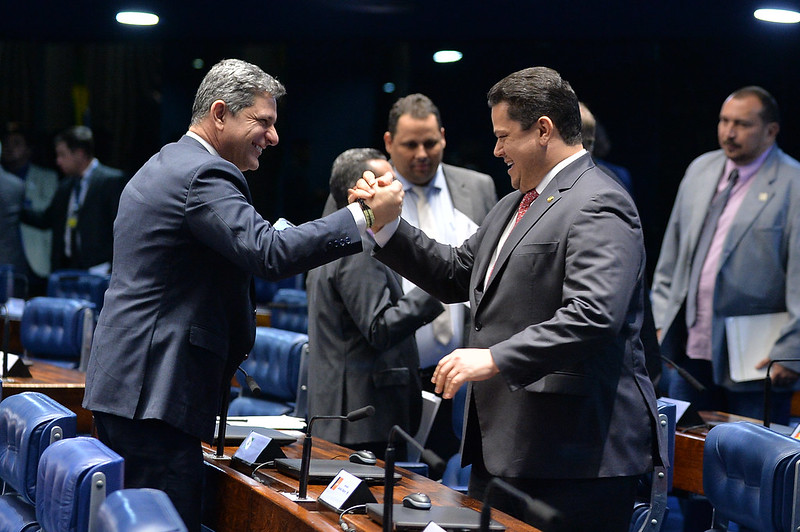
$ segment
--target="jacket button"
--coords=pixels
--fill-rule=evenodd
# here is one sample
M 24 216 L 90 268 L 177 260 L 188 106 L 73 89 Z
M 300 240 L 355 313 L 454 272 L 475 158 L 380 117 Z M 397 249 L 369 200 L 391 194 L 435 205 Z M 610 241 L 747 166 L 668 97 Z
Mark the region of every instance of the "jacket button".
M 482 328 L 482 324 L 480 321 L 476 321 L 475 324 L 475 329 L 476 331 L 480 331 Z

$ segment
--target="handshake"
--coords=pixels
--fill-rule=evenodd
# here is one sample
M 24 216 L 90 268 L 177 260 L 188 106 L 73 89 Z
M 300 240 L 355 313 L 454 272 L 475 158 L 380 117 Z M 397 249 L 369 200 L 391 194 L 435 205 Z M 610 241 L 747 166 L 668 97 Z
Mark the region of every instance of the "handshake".
M 401 215 L 404 193 L 402 184 L 394 179 L 393 175 L 389 172 L 377 178 L 372 171 L 366 170 L 352 189 L 348 189 L 348 202 L 361 201 L 369 210 L 365 208 L 365 215 L 368 219 L 368 224 L 374 232 L 378 232 L 384 225 L 393 221 Z M 374 219 L 370 224 L 368 211 L 370 210 Z

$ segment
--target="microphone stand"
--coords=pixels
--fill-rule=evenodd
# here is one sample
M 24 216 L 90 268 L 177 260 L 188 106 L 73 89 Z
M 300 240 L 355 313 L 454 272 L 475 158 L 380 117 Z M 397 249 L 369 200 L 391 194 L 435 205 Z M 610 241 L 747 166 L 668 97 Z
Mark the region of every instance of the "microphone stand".
M 544 530 L 558 530 L 561 525 L 563 518 L 560 512 L 548 504 L 536 499 L 525 493 L 499 478 L 495 477 L 490 480 L 486 488 L 483 499 L 484 503 L 481 511 L 480 526 L 479 531 L 489 531 L 491 510 L 491 496 L 495 488 L 501 489 L 525 504 L 525 520 L 537 528 Z
M 440 472 L 444 469 L 445 465 L 444 461 L 432 451 L 424 448 L 398 425 L 394 425 L 390 431 L 384 460 L 385 464 L 384 487 L 383 518 L 383 532 L 392 532 L 393 510 L 393 495 L 395 460 L 395 452 L 394 437 L 397 433 L 408 443 L 421 451 L 421 460 L 429 465 L 434 472 Z
M 299 486 L 297 494 L 284 494 L 295 502 L 313 502 L 314 498 L 308 498 L 307 493 L 309 478 L 309 473 L 311 458 L 312 440 L 311 431 L 314 422 L 319 419 L 332 419 L 345 420 L 351 422 L 356 421 L 370 416 L 374 414 L 375 410 L 372 404 L 353 411 L 344 416 L 338 415 L 326 415 L 314 416 L 309 420 L 305 436 L 303 442 L 300 470 Z
M 772 382 L 771 384 L 770 372 L 774 363 L 781 362 L 790 362 L 794 361 L 796 362 L 800 361 L 800 358 L 784 358 L 780 359 L 772 359 L 768 364 L 764 384 L 764 402 L 763 425 L 769 429 L 771 421 L 771 390 Z
M 219 460 L 225 460 L 230 458 L 224 455 L 224 449 L 228 410 L 230 398 L 230 387 L 228 383 L 223 383 L 220 405 L 219 422 L 217 440 L 217 448 L 214 457 Z M 240 366 L 236 368 L 245 375 L 245 381 L 254 396 L 260 395 L 261 389 L 257 382 Z

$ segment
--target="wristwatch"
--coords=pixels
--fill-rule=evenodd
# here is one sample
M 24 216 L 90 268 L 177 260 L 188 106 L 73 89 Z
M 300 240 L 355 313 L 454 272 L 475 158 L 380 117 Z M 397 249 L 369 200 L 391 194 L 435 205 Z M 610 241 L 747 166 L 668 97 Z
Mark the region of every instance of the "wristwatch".
M 358 202 L 362 209 L 366 222 L 367 228 L 371 228 L 374 224 L 375 218 L 374 214 L 372 210 L 366 203 L 364 199 L 357 199 Z

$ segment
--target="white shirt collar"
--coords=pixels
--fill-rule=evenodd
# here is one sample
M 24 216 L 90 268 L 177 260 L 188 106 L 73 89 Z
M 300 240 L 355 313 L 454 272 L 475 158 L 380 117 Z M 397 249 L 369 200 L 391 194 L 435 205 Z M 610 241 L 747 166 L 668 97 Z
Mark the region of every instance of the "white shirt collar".
M 545 176 L 536 188 L 537 192 L 541 194 L 552 179 L 564 168 L 588 152 L 584 149 L 581 150 L 556 164 Z
M 200 136 L 195 133 L 191 131 L 186 131 L 186 135 L 198 141 L 207 151 L 213 155 L 220 156 L 218 152 L 214 148 L 213 146 Z

